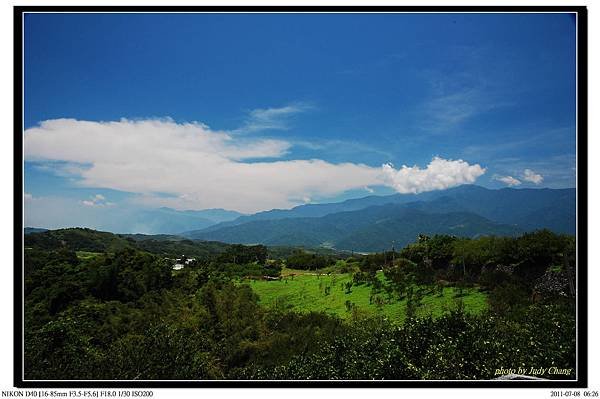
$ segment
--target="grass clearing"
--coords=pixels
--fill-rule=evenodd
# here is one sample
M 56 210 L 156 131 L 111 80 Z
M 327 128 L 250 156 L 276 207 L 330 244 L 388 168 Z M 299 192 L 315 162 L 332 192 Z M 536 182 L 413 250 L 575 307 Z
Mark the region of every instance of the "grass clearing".
M 406 316 L 406 299 L 387 301 L 387 295 L 384 291 L 375 295 L 381 298 L 379 305 L 374 295 L 372 299 L 372 286 L 363 285 L 353 285 L 348 293 L 345 284 L 352 281 L 352 274 L 340 274 L 320 275 L 313 271 L 292 271 L 288 269 L 283 273 L 284 279 L 275 281 L 251 280 L 246 282 L 259 295 L 261 305 L 272 307 L 282 307 L 300 312 L 321 311 L 337 315 L 343 318 L 351 318 L 352 312 L 346 301 L 351 302 L 358 312 L 383 315 L 394 322 L 402 323 Z M 461 299 L 467 312 L 479 313 L 487 308 L 486 295 L 476 288 L 465 288 L 461 296 L 457 297 L 458 290 L 453 287 L 444 287 L 442 294 L 423 288 L 423 297 L 417 311 L 417 316 L 425 316 L 430 314 L 434 317 L 438 317 L 457 306 Z M 378 278 L 383 279 L 383 272 L 378 272 Z
M 90 259 L 96 256 L 101 255 L 101 253 L 97 252 L 80 251 L 76 251 L 76 255 L 78 259 L 83 260 Z

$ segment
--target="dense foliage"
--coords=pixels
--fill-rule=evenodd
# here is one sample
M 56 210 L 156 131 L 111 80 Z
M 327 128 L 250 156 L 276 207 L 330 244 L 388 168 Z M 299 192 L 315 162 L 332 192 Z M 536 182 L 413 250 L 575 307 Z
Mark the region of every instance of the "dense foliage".
M 280 308 L 269 309 L 259 305 L 258 298 L 244 278 L 278 278 L 283 266 L 310 269 L 329 267 L 337 261 L 334 256 L 297 251 L 283 259 L 271 259 L 266 246 L 218 246 L 179 270 L 173 270 L 173 260 L 164 256 L 195 242 L 168 244 L 169 240 L 161 241 L 160 250 L 138 246 L 141 241 L 79 229 L 71 231 L 36 233 L 26 240 L 25 261 L 25 379 L 484 379 L 495 378 L 496 368 L 553 367 L 573 370 L 575 363 L 575 327 L 574 298 L 569 288 L 575 261 L 574 237 L 540 231 L 515 238 L 483 237 L 476 239 L 460 239 L 449 236 L 422 236 L 398 252 L 364 256 L 356 255 L 350 260 L 361 268 L 355 274 L 355 284 L 371 284 L 374 290 L 388 289 L 391 295 L 410 297 L 407 306 L 418 306 L 417 286 L 432 290 L 441 285 L 478 286 L 489 293 L 489 311 L 476 315 L 466 313 L 460 306 L 438 318 L 418 317 L 407 309 L 408 318 L 403 324 L 380 316 L 372 317 L 354 311 L 348 321 L 323 313 L 296 313 Z M 372 278 L 375 270 L 383 270 L 385 281 Z M 574 378 L 574 372 L 569 375 L 544 375 L 545 378 Z M 93 256 L 83 256 L 75 251 L 95 251 Z
M 326 255 L 320 255 L 313 253 L 308 253 L 304 251 L 297 251 L 289 256 L 286 261 L 286 265 L 290 268 L 294 269 L 307 270 L 313 270 L 322 269 L 332 265 L 336 263 L 336 258 Z

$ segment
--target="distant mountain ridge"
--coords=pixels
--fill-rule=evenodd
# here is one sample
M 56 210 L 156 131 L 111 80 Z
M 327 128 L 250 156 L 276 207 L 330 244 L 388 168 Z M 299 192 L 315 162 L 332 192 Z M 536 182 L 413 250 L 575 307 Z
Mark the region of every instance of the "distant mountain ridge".
M 371 196 L 355 199 L 351 199 L 338 203 L 310 204 L 300 205 L 290 209 L 275 209 L 254 214 L 241 216 L 233 220 L 215 224 L 205 229 L 205 231 L 213 231 L 221 228 L 259 220 L 272 220 L 302 217 L 319 217 L 334 213 L 359 210 L 372 206 L 383 205 L 392 203 L 399 204 L 421 201 L 431 201 L 446 197 L 459 201 L 464 205 L 463 209 L 503 223 L 517 223 L 527 216 L 541 208 L 538 204 L 543 204 L 546 208 L 557 202 L 567 201 L 574 214 L 575 206 L 575 188 L 559 189 L 518 189 L 506 188 L 494 190 L 475 185 L 462 185 L 451 189 L 414 194 L 395 194 L 384 196 Z M 501 204 L 495 209 L 487 205 L 496 203 Z M 504 211 L 508 208 L 512 209 L 509 215 Z M 184 232 L 184 236 L 193 232 Z M 542 214 L 535 218 L 543 218 Z
M 260 212 L 250 215 L 241 216 L 233 220 L 216 224 L 206 229 L 208 231 L 216 230 L 224 227 L 238 225 L 253 221 L 266 220 L 273 220 L 302 217 L 319 217 L 334 213 L 358 210 L 371 206 L 382 205 L 390 203 L 404 202 L 405 198 L 402 194 L 394 194 L 386 196 L 371 196 L 355 199 L 351 199 L 337 203 L 311 204 L 300 205 L 290 209 L 274 209 Z M 409 202 L 408 197 L 405 202 Z
M 31 227 L 25 227 L 24 229 L 24 233 L 25 235 L 35 233 L 39 233 L 43 232 L 48 231 L 48 229 Z
M 466 212 L 428 213 L 416 208 L 402 204 L 388 204 L 355 211 L 334 213 L 320 218 L 292 218 L 249 222 L 240 225 L 227 227 L 214 231 L 195 234 L 189 238 L 233 243 L 274 245 L 290 245 L 310 247 L 324 246 L 342 250 L 351 250 L 371 252 L 389 248 L 393 240 L 400 247 L 412 242 L 418 234 L 449 234 L 468 237 L 479 235 L 517 235 L 523 231 L 515 226 L 499 224 L 477 215 Z
M 412 241 L 419 234 L 449 234 L 468 237 L 480 235 L 515 235 L 527 231 L 546 228 L 558 233 L 576 234 L 576 189 L 514 189 L 508 188 L 493 190 L 473 185 L 463 185 L 452 189 L 416 194 L 397 194 L 386 196 L 370 196 L 337 203 L 303 205 L 287 210 L 278 209 L 247 215 L 221 209 L 212 209 L 196 211 L 180 211 L 168 208 L 134 210 L 136 224 L 131 224 L 130 219 L 117 216 L 107 222 L 103 230 L 116 232 L 137 241 L 146 241 L 148 236 L 127 233 L 161 234 L 152 239 L 179 241 L 179 236 L 202 241 L 219 241 L 227 243 L 262 244 L 273 246 L 295 246 L 329 248 L 370 252 L 388 248 L 393 240 L 398 247 Z M 28 227 L 24 231 L 27 235 L 46 230 Z
M 331 246 L 337 249 L 372 251 L 388 248 L 392 240 L 401 245 L 411 242 L 417 234 L 451 234 L 468 237 L 479 235 L 513 235 L 545 227 L 558 233 L 575 234 L 575 189 L 509 189 L 492 190 L 473 185 L 464 185 L 449 190 L 407 195 L 398 194 L 382 197 L 373 196 L 332 204 L 304 205 L 288 210 L 274 210 L 242 217 L 201 230 L 186 232 L 181 234 L 192 239 L 211 240 L 234 243 L 277 245 Z

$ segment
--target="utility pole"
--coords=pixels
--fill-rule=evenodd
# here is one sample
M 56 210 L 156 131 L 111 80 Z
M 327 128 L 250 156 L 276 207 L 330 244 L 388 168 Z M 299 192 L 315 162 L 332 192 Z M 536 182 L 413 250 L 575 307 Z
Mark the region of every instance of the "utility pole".
M 392 240 L 392 266 L 394 265 L 395 257 L 395 251 L 394 244 L 394 240 Z

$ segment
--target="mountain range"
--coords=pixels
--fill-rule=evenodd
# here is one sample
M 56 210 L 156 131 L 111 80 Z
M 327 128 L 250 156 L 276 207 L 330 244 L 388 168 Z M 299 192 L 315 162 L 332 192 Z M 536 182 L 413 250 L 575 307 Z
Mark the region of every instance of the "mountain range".
M 230 243 L 277 245 L 319 246 L 340 249 L 370 252 L 389 248 L 393 244 L 400 247 L 412 242 L 418 234 L 450 234 L 463 237 L 472 237 L 480 235 L 517 235 L 526 231 L 547 228 L 558 233 L 575 234 L 576 208 L 576 189 L 516 189 L 508 188 L 493 190 L 474 185 L 464 185 L 452 189 L 416 194 L 396 194 L 388 196 L 372 196 L 336 203 L 303 205 L 287 210 L 278 209 L 242 216 L 201 229 L 180 233 L 186 237 L 192 239 L 220 241 Z
M 211 209 L 195 211 L 182 211 L 166 208 L 136 210 L 133 214 L 108 220 L 102 230 L 120 233 L 163 234 L 152 239 L 169 240 L 186 239 L 246 244 L 263 244 L 271 246 L 301 246 L 309 248 L 326 248 L 364 252 L 373 252 L 388 249 L 393 245 L 399 248 L 415 240 L 418 234 L 449 234 L 464 237 L 474 237 L 480 235 L 498 235 L 513 236 L 528 231 L 546 228 L 558 233 L 576 234 L 576 192 L 575 188 L 561 189 L 520 189 L 506 188 L 494 190 L 474 185 L 464 185 L 450 189 L 416 194 L 397 194 L 385 196 L 369 196 L 336 203 L 308 204 L 289 209 L 275 209 L 248 215 L 221 209 Z M 45 230 L 27 227 L 25 234 Z M 148 236 L 128 235 L 135 240 L 144 240 Z

